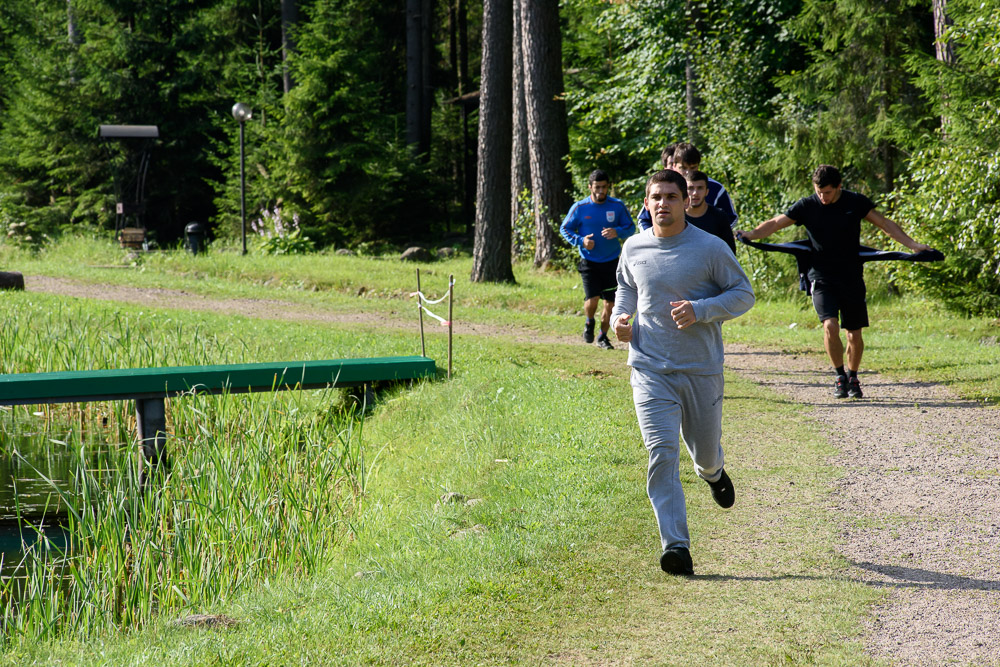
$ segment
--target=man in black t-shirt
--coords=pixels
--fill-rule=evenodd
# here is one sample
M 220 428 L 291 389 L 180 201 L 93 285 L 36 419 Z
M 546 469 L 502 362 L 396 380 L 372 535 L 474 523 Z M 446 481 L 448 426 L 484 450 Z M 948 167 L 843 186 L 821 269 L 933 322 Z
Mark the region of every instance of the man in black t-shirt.
M 877 211 L 868 197 L 842 188 L 841 176 L 836 167 L 822 165 L 813 172 L 812 180 L 815 194 L 797 201 L 788 211 L 762 223 L 751 231 L 738 231 L 736 236 L 752 240 L 761 239 L 793 224 L 805 227 L 813 251 L 808 278 L 812 286 L 813 303 L 824 329 L 824 346 L 837 374 L 834 396 L 861 398 L 862 392 L 857 376 L 863 352 L 862 328 L 869 325 L 862 268 L 859 256 L 861 221 L 867 220 L 898 242 L 915 252 L 931 248 L 912 239 L 894 222 Z M 840 327 L 846 330 L 847 371 L 844 365 L 845 348 L 840 337 Z
M 689 203 L 685 213 L 685 218 L 688 223 L 725 241 L 735 255 L 736 249 L 732 225 L 735 218 L 721 209 L 709 204 L 706 198 L 708 193 L 708 177 L 703 172 L 695 170 L 689 172 L 686 179 L 689 198 Z

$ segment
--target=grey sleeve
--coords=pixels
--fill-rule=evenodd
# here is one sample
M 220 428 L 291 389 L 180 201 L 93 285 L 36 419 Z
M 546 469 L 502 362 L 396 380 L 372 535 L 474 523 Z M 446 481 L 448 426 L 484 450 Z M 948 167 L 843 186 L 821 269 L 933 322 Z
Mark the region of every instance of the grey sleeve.
M 626 241 L 623 247 L 618 263 L 617 274 L 618 287 L 615 296 L 615 302 L 612 312 L 612 327 L 617 318 L 622 314 L 632 315 L 636 310 L 638 301 L 637 288 L 628 267 L 629 245 Z
M 696 320 L 700 322 L 713 322 L 733 319 L 749 311 L 755 302 L 755 295 L 749 280 L 734 256 L 728 253 L 714 253 L 713 270 L 715 280 L 722 291 L 718 296 L 693 301 Z

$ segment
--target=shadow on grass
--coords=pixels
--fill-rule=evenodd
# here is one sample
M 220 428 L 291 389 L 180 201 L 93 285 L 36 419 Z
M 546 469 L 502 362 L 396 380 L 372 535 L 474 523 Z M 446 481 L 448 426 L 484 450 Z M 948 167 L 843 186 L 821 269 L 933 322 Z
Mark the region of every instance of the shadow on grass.
M 868 577 L 855 578 L 860 583 L 877 588 L 907 588 L 937 590 L 967 590 L 1000 591 L 1000 581 L 954 575 L 917 568 L 875 564 L 876 563 L 849 561 L 853 566 L 891 579 L 891 581 L 876 580 Z M 799 575 L 748 576 L 712 574 L 702 575 L 696 574 L 686 578 L 697 581 L 716 582 L 767 582 L 790 581 L 823 581 L 831 579 L 831 576 Z
M 742 582 L 767 582 L 790 581 L 826 581 L 832 577 L 827 576 L 805 575 L 795 575 L 753 576 L 725 575 L 717 574 L 701 575 L 697 574 L 685 577 L 692 580 L 711 582 L 713 581 Z
M 874 580 L 862 578 L 861 581 L 867 585 L 880 588 L 908 588 L 938 590 L 967 590 L 1000 591 L 1000 581 L 961 576 L 932 571 L 919 568 L 895 566 L 864 562 L 850 561 L 853 566 L 891 579 L 891 581 Z
M 807 405 L 818 407 L 839 406 L 856 409 L 867 407 L 896 408 L 945 408 L 954 410 L 979 409 L 985 404 L 1000 402 L 1000 396 L 986 395 L 968 399 L 900 400 L 873 397 L 872 394 L 878 392 L 877 385 L 867 385 L 862 381 L 862 387 L 866 392 L 867 397 L 861 400 L 849 399 L 837 399 L 832 396 L 833 379 L 817 381 L 817 372 L 810 370 L 780 370 L 770 369 L 766 379 L 755 379 L 756 383 L 766 387 L 777 385 L 815 390 L 817 398 L 808 400 Z M 928 388 L 936 386 L 948 387 L 935 382 L 896 380 L 884 382 L 880 384 L 906 388 Z M 727 370 L 747 375 L 760 371 L 727 363 Z M 775 403 L 792 404 L 799 404 L 803 402 L 792 398 L 779 397 L 772 399 Z M 876 377 L 880 374 L 876 371 L 865 371 L 859 377 L 865 378 Z M 748 398 L 743 396 L 726 396 L 727 399 Z

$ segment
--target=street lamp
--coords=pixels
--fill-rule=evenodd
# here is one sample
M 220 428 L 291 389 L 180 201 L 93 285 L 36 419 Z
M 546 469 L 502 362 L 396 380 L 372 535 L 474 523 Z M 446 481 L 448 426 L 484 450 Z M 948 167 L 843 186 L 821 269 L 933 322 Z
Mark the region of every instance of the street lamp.
M 245 187 L 245 164 L 244 141 L 244 130 L 245 122 L 252 118 L 252 110 L 248 105 L 237 102 L 232 108 L 232 114 L 235 120 L 239 122 L 240 130 L 240 170 L 241 192 L 241 220 L 242 250 L 243 255 L 247 255 L 246 230 Z

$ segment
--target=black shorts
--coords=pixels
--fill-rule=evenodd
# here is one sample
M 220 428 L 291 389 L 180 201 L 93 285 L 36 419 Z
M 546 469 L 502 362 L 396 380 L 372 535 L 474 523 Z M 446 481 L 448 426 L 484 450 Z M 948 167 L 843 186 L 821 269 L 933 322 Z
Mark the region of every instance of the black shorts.
M 846 330 L 856 330 L 869 326 L 866 298 L 866 287 L 863 279 L 829 280 L 822 278 L 818 278 L 812 281 L 812 297 L 814 306 L 821 322 L 831 318 L 840 319 L 840 327 Z
M 615 295 L 617 287 L 617 278 L 618 258 L 608 262 L 594 262 L 581 257 L 578 267 L 583 283 L 585 301 L 594 297 L 600 297 L 606 301 L 614 303 Z

